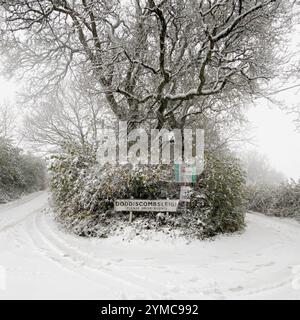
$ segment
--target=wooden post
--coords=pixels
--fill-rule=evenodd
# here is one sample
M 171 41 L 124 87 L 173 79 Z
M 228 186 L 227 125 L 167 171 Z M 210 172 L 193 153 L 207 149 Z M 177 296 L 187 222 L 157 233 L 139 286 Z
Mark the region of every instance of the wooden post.
M 186 217 L 187 209 L 187 203 L 186 202 L 188 201 L 184 201 L 184 214 Z M 185 187 L 187 185 L 185 180 L 184 185 Z M 186 199 L 185 198 L 185 200 L 186 200 Z
M 132 210 L 129 214 L 129 222 L 132 223 L 133 218 L 133 214 Z M 133 199 L 133 196 L 129 197 L 132 199 Z

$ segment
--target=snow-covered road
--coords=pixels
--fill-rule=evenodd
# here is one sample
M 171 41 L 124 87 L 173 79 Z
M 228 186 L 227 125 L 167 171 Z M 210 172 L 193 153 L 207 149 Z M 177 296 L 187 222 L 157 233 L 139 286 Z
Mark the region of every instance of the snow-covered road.
M 48 206 L 48 195 L 44 192 L 34 194 L 16 202 L 0 206 L 0 299 L 59 299 L 63 298 L 76 299 L 226 299 L 234 298 L 243 299 L 300 299 L 300 224 L 294 221 L 267 217 L 259 214 L 247 214 L 248 227 L 244 233 L 227 236 L 221 236 L 212 241 L 194 241 L 188 244 L 182 239 L 170 239 L 162 237 L 147 241 L 139 239 L 132 241 L 123 241 L 118 237 L 110 239 L 83 239 L 60 231 L 45 210 Z

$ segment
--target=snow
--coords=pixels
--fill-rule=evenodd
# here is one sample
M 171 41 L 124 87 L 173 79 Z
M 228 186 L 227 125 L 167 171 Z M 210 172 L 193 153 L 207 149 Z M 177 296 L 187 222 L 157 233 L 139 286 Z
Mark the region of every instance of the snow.
M 13 203 L 0 206 L 0 282 L 0 299 L 221 299 L 300 299 L 300 224 L 292 220 L 264 216 L 260 214 L 248 213 L 247 218 L 248 226 L 244 233 L 221 236 L 209 241 L 187 241 L 183 239 L 173 238 L 157 234 L 147 241 L 137 238 L 123 240 L 120 236 L 107 239 L 85 239 L 61 231 L 53 220 L 49 207 L 47 192 L 40 192 Z

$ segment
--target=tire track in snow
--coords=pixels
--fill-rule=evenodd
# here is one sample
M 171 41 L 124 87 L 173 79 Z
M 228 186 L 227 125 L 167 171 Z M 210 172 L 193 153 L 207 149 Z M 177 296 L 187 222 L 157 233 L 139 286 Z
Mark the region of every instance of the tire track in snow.
M 5 225 L 0 230 L 0 232 L 4 232 L 8 230 L 17 226 L 28 219 L 29 217 L 37 214 L 41 212 L 44 208 L 41 208 L 34 211 L 33 211 L 26 215 L 22 218 L 13 222 L 9 223 Z
M 108 292 L 112 290 L 111 283 L 105 284 L 104 282 L 100 283 L 98 278 L 93 277 L 93 275 L 89 274 L 82 269 L 82 262 L 78 261 L 71 260 L 65 253 L 59 250 L 50 242 L 40 232 L 35 225 L 35 217 L 31 216 L 27 223 L 27 232 L 37 253 L 43 256 L 48 260 L 57 265 L 61 268 L 69 272 L 81 277 L 90 282 L 95 283 L 100 286 L 102 291 L 104 289 Z M 125 293 L 119 290 L 119 294 L 121 292 L 122 296 Z
M 0 226 L 0 232 L 4 232 L 10 229 L 15 227 L 19 224 L 23 222 L 30 216 L 36 214 L 42 210 L 46 208 L 48 201 L 42 198 L 45 197 L 46 199 L 47 194 L 46 192 L 38 192 L 28 196 L 24 199 L 18 200 L 14 202 L 10 205 L 6 207 L 6 205 L 0 207 L 1 211 L 0 212 L 1 223 Z M 30 203 L 40 197 L 43 201 L 38 207 L 33 209 L 30 207 Z M 24 210 L 29 212 L 24 214 L 23 215 L 23 210 L 19 213 L 20 212 L 15 213 L 13 209 L 20 208 L 25 205 L 29 205 Z
M 205 293 L 206 297 L 211 296 L 211 298 L 223 299 L 226 297 L 232 296 L 235 292 L 240 296 L 245 297 L 254 295 L 258 293 L 267 293 L 273 290 L 286 286 L 291 283 L 293 277 L 288 277 L 277 282 L 272 282 L 263 286 L 259 286 L 256 288 L 245 288 L 242 286 L 235 287 L 230 285 L 225 287 L 221 283 L 217 283 L 213 286 L 198 286 L 198 294 Z M 84 260 L 87 265 L 91 268 L 99 271 L 98 263 L 102 265 L 101 270 L 103 267 L 103 261 L 93 255 L 84 252 L 75 245 L 70 243 L 63 239 L 59 233 L 55 231 L 47 225 L 43 215 L 39 214 L 36 218 L 38 228 L 41 227 L 40 232 L 49 236 L 49 232 L 52 233 L 50 241 L 53 241 L 54 237 L 61 244 L 57 243 L 55 244 L 64 246 L 63 250 L 68 251 L 72 251 L 73 256 L 77 258 L 79 257 Z M 171 286 L 172 288 L 168 286 L 163 286 L 155 289 L 163 294 L 151 293 L 157 298 L 162 296 L 166 296 L 171 298 L 177 286 Z M 111 267 L 108 271 L 110 276 L 119 276 L 121 272 L 121 268 Z M 256 267 L 253 271 L 260 270 L 262 267 L 268 270 L 273 265 L 266 263 Z M 128 271 L 125 275 L 123 271 L 122 279 L 127 277 L 131 279 L 135 275 Z M 185 288 L 180 288 L 183 294 L 187 295 L 191 288 L 183 289 Z M 265 225 L 273 231 L 273 225 L 268 223 Z M 140 277 L 144 285 L 149 285 L 149 282 L 145 284 L 145 278 Z M 233 259 L 226 262 L 235 264 L 237 262 Z M 114 270 L 114 275 L 111 274 Z M 137 266 L 133 268 L 140 268 Z M 154 267 L 150 266 L 148 267 L 152 268 Z
M 130 278 L 127 274 L 121 277 L 115 272 L 113 273 L 109 270 L 94 264 L 91 260 L 89 261 L 78 251 L 67 244 L 63 244 L 49 233 L 45 228 L 41 229 L 38 221 L 41 216 L 41 212 L 33 217 L 32 224 L 31 235 L 34 239 L 35 245 L 45 253 L 46 257 L 58 263 L 63 267 L 68 269 L 83 276 L 89 280 L 102 286 L 104 282 L 106 288 L 111 291 L 113 290 L 122 291 L 122 295 L 127 297 L 132 296 L 126 288 L 134 289 L 136 293 L 135 292 L 134 296 L 144 297 L 145 295 L 154 299 L 160 296 L 148 290 L 145 286 L 134 281 L 128 280 Z M 45 245 L 41 247 L 39 244 L 41 242 Z
M 268 293 L 276 289 L 278 289 L 291 285 L 291 284 L 293 280 L 293 276 L 285 278 L 286 279 L 264 286 L 263 286 L 256 288 L 250 289 L 246 289 L 241 292 L 242 293 L 244 294 L 244 298 L 249 298 L 254 295 L 257 294 L 264 293 Z
M 7 211 L 21 206 L 34 200 L 40 196 L 46 193 L 48 191 L 40 191 L 32 194 L 28 195 L 23 198 L 10 202 L 3 204 L 0 205 L 0 217 L 2 213 L 3 212 L 7 213 Z
M 255 219 L 259 218 L 259 223 L 260 225 L 264 225 L 266 227 L 270 230 L 277 233 L 278 237 L 284 241 L 288 240 L 293 241 L 295 240 L 295 237 L 299 237 L 300 227 L 300 223 L 295 220 L 290 220 L 292 219 L 286 218 L 272 217 L 264 215 L 260 213 L 253 212 L 248 214 L 251 215 L 255 217 Z
M 36 217 L 36 225 L 37 227 L 43 235 L 47 236 L 48 240 L 55 244 L 56 246 L 61 248 L 65 252 L 66 252 L 71 256 L 79 258 L 84 261 L 85 265 L 93 269 L 103 272 L 108 272 L 110 276 L 118 278 L 128 283 L 127 279 L 131 279 L 130 283 L 144 289 L 150 286 L 155 290 L 151 295 L 153 295 L 157 298 L 161 296 L 154 292 L 156 291 L 163 291 L 169 289 L 160 282 L 149 279 L 127 270 L 124 272 L 124 266 L 117 266 L 112 263 L 116 263 L 116 259 L 105 261 L 94 254 L 91 254 L 79 248 L 74 242 L 70 242 L 70 238 L 69 240 L 63 239 L 62 234 L 53 228 L 50 228 L 45 219 L 45 215 L 39 213 Z M 135 269 L 139 268 L 145 269 L 145 266 L 126 266 L 126 268 Z M 151 266 L 147 266 L 147 268 L 154 268 Z
M 121 279 L 131 279 L 131 282 L 144 288 L 144 290 L 148 292 L 153 299 L 172 299 L 173 294 L 178 292 L 178 287 L 173 281 L 169 282 L 154 280 L 155 276 L 151 279 L 147 278 L 147 274 L 152 274 L 153 271 L 167 273 L 161 278 L 165 279 L 167 275 L 171 277 L 175 274 L 176 276 L 181 273 L 175 270 L 179 269 L 176 266 L 171 268 L 167 265 L 154 266 L 150 265 L 139 265 L 138 263 L 142 260 L 134 259 L 127 259 L 127 261 L 134 261 L 138 264 L 127 266 L 117 266 L 113 265 L 116 259 L 113 259 L 105 262 L 94 254 L 89 254 L 88 252 L 81 249 L 72 240 L 77 240 L 77 237 L 74 236 L 64 240 L 64 234 L 58 230 L 56 226 L 47 223 L 45 215 L 39 214 L 36 220 L 41 232 L 45 235 L 51 234 L 51 239 L 48 237 L 50 241 L 58 241 L 63 246 L 63 250 L 66 251 L 71 250 L 72 254 L 85 260 L 85 264 L 93 268 L 99 269 L 101 265 L 101 271 L 103 268 L 115 277 L 120 277 L 122 275 Z M 220 291 L 212 285 L 202 287 L 193 287 L 192 290 L 197 290 L 200 295 L 204 291 L 211 292 L 213 298 L 219 298 L 224 299 L 224 296 L 220 294 Z M 123 270 L 127 268 L 136 271 L 142 270 L 143 274 L 141 275 L 128 270 Z M 189 277 L 190 278 L 185 269 L 184 273 L 189 283 Z M 78 241 L 80 240 L 84 241 L 88 239 L 79 238 Z M 198 267 L 197 265 L 195 266 L 188 266 L 193 268 Z M 109 262 L 109 267 L 105 264 Z
M 64 286 L 63 275 L 75 282 L 82 283 L 82 289 L 87 291 L 94 284 L 95 299 L 98 293 L 102 297 L 130 299 L 188 299 L 192 298 L 217 299 L 235 298 L 248 299 L 267 297 L 300 297 L 296 290 L 292 290 L 292 267 L 300 263 L 300 225 L 293 221 L 264 216 L 260 214 L 247 214 L 248 227 L 244 233 L 228 236 L 221 236 L 211 242 L 195 242 L 184 248 L 177 244 L 181 254 L 177 254 L 172 245 L 161 246 L 157 241 L 148 253 L 137 243 L 133 242 L 133 255 L 130 249 L 126 255 L 128 246 L 114 242 L 97 240 L 89 242 L 85 239 L 61 232 L 51 217 L 42 212 L 43 208 L 48 207 L 46 192 L 12 205 L 0 207 L 0 217 L 2 224 L 0 228 L 1 244 L 0 249 L 4 252 L 1 263 L 10 267 L 11 272 L 15 272 L 13 260 L 17 260 L 18 266 L 32 262 L 37 264 L 35 280 L 42 281 L 39 290 L 44 291 L 45 279 L 37 277 L 40 271 L 39 265 L 48 265 L 45 270 L 47 275 L 58 271 Z M 21 284 L 16 284 L 16 290 L 21 290 Z M 147 257 L 151 251 L 151 259 Z
M 248 217 L 252 224 L 254 223 L 258 225 L 265 228 L 272 233 L 275 233 L 279 243 L 271 244 L 275 246 L 275 247 L 280 246 L 279 250 L 284 250 L 284 248 L 289 249 L 289 242 L 294 242 L 296 238 L 300 245 L 300 225 L 297 221 L 289 219 L 285 220 L 284 218 L 270 217 L 260 213 L 252 212 L 248 213 Z M 292 282 L 294 277 L 292 275 L 280 279 L 279 281 L 272 281 L 262 286 L 260 281 L 257 287 L 250 288 L 244 287 L 240 288 L 239 293 L 244 298 L 250 298 L 254 295 L 264 293 L 265 295 L 270 293 L 275 290 L 282 289 L 288 287 L 292 288 Z M 266 275 L 272 274 L 272 269 L 276 264 L 273 262 L 255 266 L 251 273 L 252 274 L 257 271 L 261 271 L 261 268 L 264 267 Z M 226 287 L 225 291 L 230 297 L 230 293 L 227 288 Z M 251 259 L 247 261 L 250 266 L 251 263 Z M 300 265 L 300 253 L 299 256 L 299 263 L 295 265 Z M 282 269 L 279 271 L 284 272 L 284 270 Z M 233 287 L 229 291 L 232 291 Z M 293 266 L 288 266 L 291 268 Z

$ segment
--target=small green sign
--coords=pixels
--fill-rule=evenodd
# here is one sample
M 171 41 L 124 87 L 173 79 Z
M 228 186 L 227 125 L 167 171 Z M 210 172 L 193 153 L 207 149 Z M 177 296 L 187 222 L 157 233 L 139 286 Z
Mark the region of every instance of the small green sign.
M 179 183 L 183 182 L 188 183 L 195 183 L 197 178 L 196 171 L 196 165 L 182 164 L 175 164 L 175 181 Z

